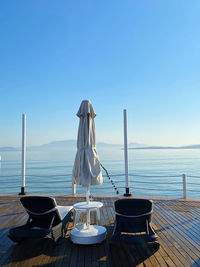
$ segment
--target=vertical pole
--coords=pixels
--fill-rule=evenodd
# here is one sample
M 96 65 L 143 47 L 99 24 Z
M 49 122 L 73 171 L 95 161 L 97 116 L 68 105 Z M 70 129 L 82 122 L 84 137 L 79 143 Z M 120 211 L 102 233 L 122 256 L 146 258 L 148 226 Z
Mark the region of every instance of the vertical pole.
M 22 116 L 22 180 L 21 193 L 20 191 L 19 195 L 23 195 L 27 194 L 25 192 L 25 177 L 26 165 L 25 167 L 26 161 L 26 116 L 24 113 Z
M 86 227 L 86 229 L 89 229 L 90 227 L 90 210 L 88 207 L 87 212 Z M 89 193 L 90 195 L 89 185 L 86 189 L 86 202 L 88 206 L 89 204 Z
M 129 184 L 128 167 L 128 154 L 127 137 L 127 110 L 125 109 L 123 110 L 124 118 L 124 152 L 125 168 L 125 183 L 126 191 L 124 195 L 125 196 L 131 196 L 131 194 L 129 188 Z
M 75 195 L 76 193 L 76 185 L 72 179 L 72 194 Z
M 90 191 L 89 187 L 90 186 L 86 187 L 86 200 L 88 206 L 89 204 L 89 199 Z
M 183 183 L 183 198 L 186 199 L 187 198 L 187 194 L 186 183 L 186 175 L 184 174 L 182 175 Z

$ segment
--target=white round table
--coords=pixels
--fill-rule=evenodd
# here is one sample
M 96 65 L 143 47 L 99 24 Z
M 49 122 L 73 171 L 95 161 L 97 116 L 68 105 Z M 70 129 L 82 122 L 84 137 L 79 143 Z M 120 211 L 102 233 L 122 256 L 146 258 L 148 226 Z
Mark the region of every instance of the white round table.
M 74 224 L 76 225 L 80 218 L 80 214 L 83 212 L 87 212 L 87 220 L 88 218 L 87 224 L 90 224 L 90 211 L 96 211 L 97 218 L 98 222 L 99 225 L 100 223 L 100 208 L 103 207 L 103 203 L 95 201 L 90 201 L 89 204 L 89 206 L 87 202 L 81 202 L 74 204 L 73 208 L 75 209 L 75 217 Z
M 73 243 L 80 244 L 84 244 L 86 245 L 99 243 L 103 241 L 106 237 L 107 232 L 105 227 L 97 225 L 90 225 L 90 211 L 95 210 L 97 215 L 98 223 L 100 223 L 100 209 L 103 205 L 103 203 L 95 201 L 90 201 L 89 204 L 86 202 L 81 202 L 77 203 L 73 206 L 75 210 L 75 218 L 74 220 L 76 228 L 73 229 L 70 234 L 71 239 Z M 87 214 L 87 220 L 86 224 L 84 223 L 77 223 L 78 220 L 79 222 L 79 218 L 80 212 L 83 212 L 84 210 Z

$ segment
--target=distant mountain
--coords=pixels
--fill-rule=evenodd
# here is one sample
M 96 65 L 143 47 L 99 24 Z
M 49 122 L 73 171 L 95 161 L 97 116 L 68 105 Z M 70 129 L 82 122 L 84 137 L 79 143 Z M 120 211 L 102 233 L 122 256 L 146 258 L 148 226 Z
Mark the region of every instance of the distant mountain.
M 99 147 L 121 147 L 124 145 L 120 144 L 110 144 L 102 142 L 98 142 L 96 145 Z
M 140 150 L 145 149 L 181 149 L 179 147 L 175 147 L 167 146 L 169 147 L 165 146 L 167 147 L 162 146 L 164 147 L 160 146 L 147 146 L 143 147 L 133 147 L 128 149 L 142 149 Z
M 53 149 L 64 148 L 62 149 L 69 148 L 76 148 L 77 142 L 76 140 L 65 140 L 61 141 L 53 141 L 49 143 L 38 146 L 33 146 L 27 147 L 27 150 L 32 150 L 49 149 Z M 128 145 L 128 149 L 174 149 L 200 149 L 200 144 L 195 145 L 183 146 L 176 147 L 174 146 L 150 146 L 143 144 L 133 143 L 129 143 Z M 102 142 L 98 142 L 97 145 L 98 148 L 115 147 L 121 149 L 123 149 L 123 144 L 110 144 Z M 20 151 L 21 149 L 21 147 L 0 147 L 0 152 L 7 151 Z
M 39 146 L 42 147 L 59 147 L 72 146 L 76 146 L 76 142 L 77 144 L 76 140 L 64 140 L 62 141 L 53 141 L 49 143 Z
M 28 148 L 32 150 L 41 149 L 46 148 L 44 149 L 51 148 L 73 148 L 77 146 L 77 141 L 75 140 L 64 140 L 62 141 L 53 141 L 49 143 L 38 146 L 32 146 Z M 97 145 L 98 148 L 110 147 L 114 147 L 123 148 L 123 144 L 111 144 L 102 142 L 98 142 Z M 142 147 L 147 146 L 143 144 L 131 143 L 127 145 L 130 146 L 128 147 L 133 146 L 134 148 L 138 147 Z
M 42 145 L 36 146 L 29 146 L 28 145 L 27 150 L 34 150 L 51 149 L 55 149 L 64 148 L 62 149 L 69 148 L 76 148 L 77 144 L 77 140 L 64 140 L 60 141 L 53 141 Z M 123 148 L 123 144 L 110 144 L 102 142 L 98 142 L 97 145 L 98 148 L 114 147 Z M 17 151 L 21 150 L 21 147 L 0 147 L 0 151 Z M 137 147 L 144 146 L 144 145 L 133 143 L 129 144 L 129 146 L 130 146 L 134 144 L 134 147 Z
M 76 147 L 76 140 L 64 140 L 62 141 L 52 141 L 52 142 L 37 146 L 31 146 L 26 149 L 30 150 L 34 150 L 49 149 L 66 148 L 72 148 Z
M 128 146 L 131 147 L 135 148 L 146 147 L 150 147 L 148 145 L 144 144 L 133 143 L 129 143 Z
M 43 145 L 37 146 L 32 146 L 28 148 L 32 150 L 42 149 L 65 148 L 76 148 L 77 144 L 77 141 L 75 140 L 64 140 L 62 141 L 53 141 L 49 143 Z M 121 147 L 124 145 L 118 144 L 109 144 L 101 142 L 99 142 L 98 144 L 97 142 L 97 147 Z
M 198 145 L 193 145 L 178 147 L 181 149 L 200 149 L 200 144 L 196 144 Z
M 55 141 L 39 146 L 39 148 L 51 148 L 68 147 L 75 147 L 77 145 L 77 141 L 75 140 L 65 140 L 61 141 Z M 117 147 L 122 148 L 123 146 L 123 144 L 112 144 L 101 142 L 96 143 L 97 147 Z M 142 147 L 146 146 L 143 144 L 131 143 L 127 145 L 129 146 L 134 145 L 134 147 Z
M 152 146 L 138 147 L 134 147 L 130 148 L 129 146 L 129 149 L 200 149 L 200 145 L 191 145 L 187 146 L 181 146 L 177 147 L 169 146 Z

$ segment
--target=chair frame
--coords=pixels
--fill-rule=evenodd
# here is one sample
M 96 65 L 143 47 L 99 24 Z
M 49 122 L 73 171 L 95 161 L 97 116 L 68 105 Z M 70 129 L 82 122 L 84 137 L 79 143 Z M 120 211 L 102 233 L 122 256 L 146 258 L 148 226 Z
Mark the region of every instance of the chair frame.
M 73 207 L 71 206 L 69 207 L 69 211 L 63 219 L 60 214 L 58 207 L 54 198 L 47 197 L 41 196 L 25 196 L 20 199 L 22 204 L 29 216 L 27 221 L 24 225 L 10 229 L 8 236 L 12 241 L 20 243 L 25 239 L 30 238 L 50 238 L 56 243 L 62 238 L 64 238 L 66 234 L 69 222 L 73 221 L 72 216 L 73 218 Z M 46 202 L 44 201 L 49 201 L 52 206 L 55 205 L 51 209 L 44 211 L 39 212 L 39 208 L 37 206 L 37 212 L 34 211 L 27 208 L 27 203 L 30 201 L 34 202 L 35 201 L 38 203 L 40 200 Z
M 159 247 L 158 239 L 156 234 L 151 226 L 151 218 L 153 211 L 153 206 L 152 208 L 153 203 L 151 200 L 139 199 L 120 199 L 115 202 L 115 215 L 116 213 L 114 228 L 111 240 L 112 243 L 129 243 L 145 247 L 144 244 L 149 245 L 155 244 Z

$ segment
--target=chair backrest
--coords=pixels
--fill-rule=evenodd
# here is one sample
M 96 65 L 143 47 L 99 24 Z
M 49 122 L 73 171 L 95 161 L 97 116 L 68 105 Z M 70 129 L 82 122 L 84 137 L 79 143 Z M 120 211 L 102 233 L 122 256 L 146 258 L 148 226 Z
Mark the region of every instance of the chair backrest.
M 42 196 L 25 196 L 20 199 L 21 202 L 23 206 L 26 210 L 32 220 L 32 221 L 33 226 L 48 228 L 51 224 L 53 218 L 53 222 L 52 226 L 56 225 L 62 221 L 60 214 L 57 208 L 56 200 L 54 198 Z
M 116 201 L 115 200 L 116 221 L 116 231 L 121 232 L 133 233 L 142 232 L 147 232 L 148 234 L 149 228 L 149 224 L 151 220 L 152 207 L 152 203 L 153 204 L 151 200 L 139 199 L 120 199 Z

